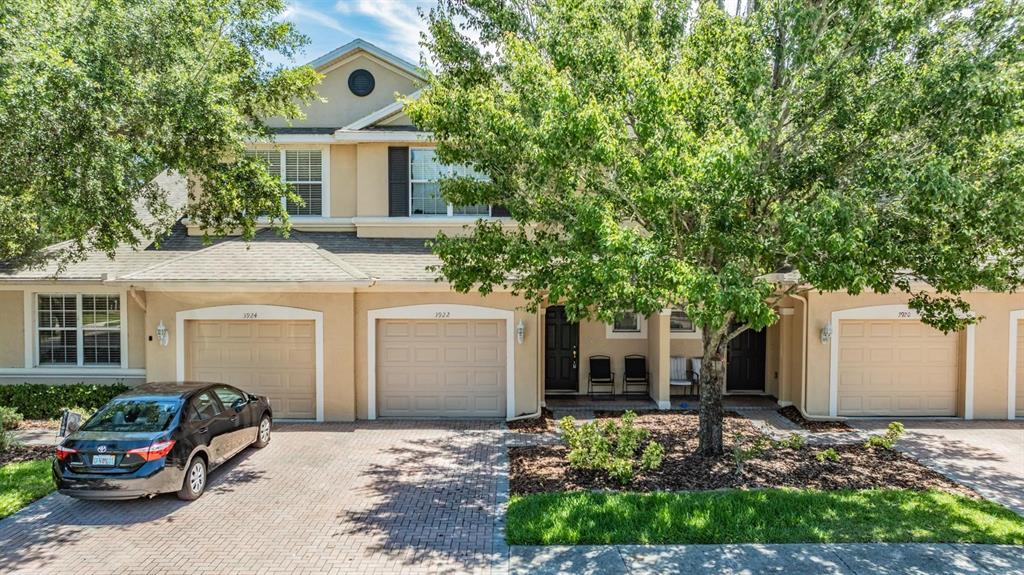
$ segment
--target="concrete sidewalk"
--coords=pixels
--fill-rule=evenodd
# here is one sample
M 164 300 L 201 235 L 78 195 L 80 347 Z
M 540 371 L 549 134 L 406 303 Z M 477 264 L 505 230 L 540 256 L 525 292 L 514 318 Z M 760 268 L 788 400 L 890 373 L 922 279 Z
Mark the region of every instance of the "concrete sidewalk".
M 1024 546 L 937 544 L 790 544 L 782 545 L 556 546 L 513 546 L 510 550 L 509 573 L 522 575 L 579 574 L 609 575 L 626 574 L 682 574 L 751 575 L 766 573 L 784 573 L 788 575 L 858 575 L 862 574 L 883 575 L 1024 575 Z

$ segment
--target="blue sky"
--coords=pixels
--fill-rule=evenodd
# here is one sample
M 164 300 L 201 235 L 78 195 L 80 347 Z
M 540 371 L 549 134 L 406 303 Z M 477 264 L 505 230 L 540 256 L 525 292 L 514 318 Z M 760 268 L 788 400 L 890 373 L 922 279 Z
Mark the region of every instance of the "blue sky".
M 414 63 L 419 63 L 419 33 L 426 28 L 417 11 L 418 7 L 427 10 L 434 4 L 434 0 L 293 0 L 288 2 L 283 18 L 294 23 L 298 30 L 307 36 L 311 41 L 292 62 L 276 54 L 271 59 L 274 63 L 289 64 L 304 64 L 327 52 L 356 38 L 362 38 Z

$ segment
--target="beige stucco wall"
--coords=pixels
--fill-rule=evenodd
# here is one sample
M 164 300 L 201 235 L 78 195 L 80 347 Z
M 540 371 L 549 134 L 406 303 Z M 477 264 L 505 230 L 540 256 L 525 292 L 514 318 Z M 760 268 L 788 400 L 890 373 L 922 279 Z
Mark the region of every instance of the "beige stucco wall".
M 357 187 L 356 212 L 358 216 L 367 217 L 388 217 L 388 146 L 392 144 L 382 143 L 362 143 L 354 146 L 356 150 L 356 172 Z
M 367 394 L 368 388 L 368 352 L 367 331 L 368 311 L 410 305 L 433 304 L 456 304 L 480 306 L 515 311 L 514 326 L 520 321 L 524 321 L 525 335 L 523 344 L 514 341 L 515 381 L 515 413 L 519 415 L 533 413 L 539 409 L 538 360 L 538 336 L 542 329 L 542 316 L 517 309 L 524 302 L 506 293 L 496 293 L 485 297 L 475 294 L 459 294 L 445 291 L 429 292 L 396 292 L 368 291 L 357 293 L 355 301 L 355 358 L 355 370 L 357 417 L 366 419 L 368 412 Z
M 331 145 L 330 150 L 330 192 L 331 202 L 330 216 L 338 218 L 356 216 L 356 209 L 357 187 L 357 145 Z M 386 197 L 386 188 L 384 193 Z
M 0 290 L 0 368 L 25 368 L 24 347 L 24 295 L 26 290 L 32 293 L 70 294 L 109 293 L 111 288 L 97 284 L 61 284 L 48 283 L 28 285 L 23 289 Z M 127 349 L 128 369 L 140 369 L 145 367 L 145 312 L 128 294 L 122 294 L 122 302 L 128 314 L 127 325 L 123 326 L 127 333 Z M 27 381 L 52 384 L 62 384 L 86 381 L 93 383 L 109 383 L 123 381 L 130 383 L 140 383 L 141 377 L 108 377 L 56 376 L 47 374 L 43 368 L 30 373 L 14 375 L 0 375 L 0 383 L 21 383 Z M 82 375 L 88 375 L 91 368 L 82 367 Z M 111 369 L 107 365 L 102 369 Z
M 976 419 L 1005 419 L 1007 415 L 1008 387 L 1009 313 L 1013 310 L 1024 309 L 1024 294 L 971 293 L 963 296 L 976 314 L 984 317 L 975 328 L 974 415 Z M 906 303 L 907 297 L 902 294 L 883 294 L 867 293 L 855 297 L 842 293 L 808 294 L 810 319 L 807 337 L 808 352 L 807 397 L 806 411 L 811 415 L 828 415 L 829 390 L 830 346 L 819 339 L 820 330 L 831 320 L 832 311 L 870 306 Z M 961 368 L 960 394 L 965 390 L 964 374 L 965 358 L 961 357 L 958 364 Z M 964 402 L 962 398 L 959 402 L 961 410 Z M 959 349 L 966 349 L 962 342 Z
M 277 117 L 268 119 L 267 124 L 273 127 L 296 126 L 339 128 L 395 102 L 395 93 L 406 95 L 418 90 L 418 86 L 411 76 L 361 51 L 345 59 L 341 65 L 322 71 L 325 75 L 318 89 L 325 102 L 314 102 L 304 108 L 306 118 L 291 122 Z M 348 88 L 348 77 L 355 69 L 364 68 L 374 75 L 375 85 L 372 93 L 364 97 L 355 96 Z
M 151 292 L 147 293 L 147 308 L 146 327 L 149 333 L 155 333 L 157 324 L 161 321 L 172 330 L 168 345 L 162 348 L 156 340 L 146 343 L 147 377 L 151 380 L 176 380 L 176 341 L 175 332 L 176 312 L 200 308 L 224 305 L 247 304 L 271 305 L 298 308 L 323 312 L 324 340 L 324 413 L 326 421 L 352 421 L 355 416 L 355 397 L 353 377 L 353 324 L 352 319 L 353 293 L 245 293 L 233 292 L 215 293 L 193 292 Z
M 19 368 L 24 366 L 24 296 L 22 291 L 11 291 L 1 290 L 0 295 L 0 367 L 7 368 Z

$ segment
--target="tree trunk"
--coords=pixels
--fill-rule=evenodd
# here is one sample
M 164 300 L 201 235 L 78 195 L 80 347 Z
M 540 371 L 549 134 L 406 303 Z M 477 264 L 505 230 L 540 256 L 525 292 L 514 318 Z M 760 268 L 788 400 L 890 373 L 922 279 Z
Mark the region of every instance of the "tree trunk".
M 724 453 L 723 432 L 724 411 L 722 401 L 725 370 L 725 350 L 727 343 L 724 343 L 728 325 L 716 331 L 710 331 L 705 327 L 702 340 L 704 345 L 702 364 L 700 372 L 699 444 L 698 455 L 705 457 L 717 456 Z

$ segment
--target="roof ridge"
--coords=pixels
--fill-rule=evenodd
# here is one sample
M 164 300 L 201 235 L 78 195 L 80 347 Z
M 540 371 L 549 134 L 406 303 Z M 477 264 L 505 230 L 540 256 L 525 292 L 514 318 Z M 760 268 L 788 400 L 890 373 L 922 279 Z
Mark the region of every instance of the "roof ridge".
M 356 38 L 351 41 L 336 48 L 305 64 L 313 68 L 317 69 L 356 50 L 361 49 L 390 65 L 400 69 L 407 73 L 420 79 L 426 80 L 419 67 L 411 62 L 388 51 L 362 38 Z
M 309 241 L 297 239 L 299 243 L 306 247 L 322 258 L 336 267 L 358 279 L 371 279 L 370 275 L 342 259 L 334 254 L 323 249 Z M 297 236 L 308 237 L 307 233 L 294 229 L 292 235 Z
M 225 240 L 212 244 L 201 249 L 178 256 L 129 273 L 115 279 L 132 279 L 132 276 L 138 275 L 176 263 L 181 261 L 204 253 L 227 244 L 241 240 L 242 236 L 229 237 Z M 258 230 L 253 237 L 259 234 L 265 230 Z

